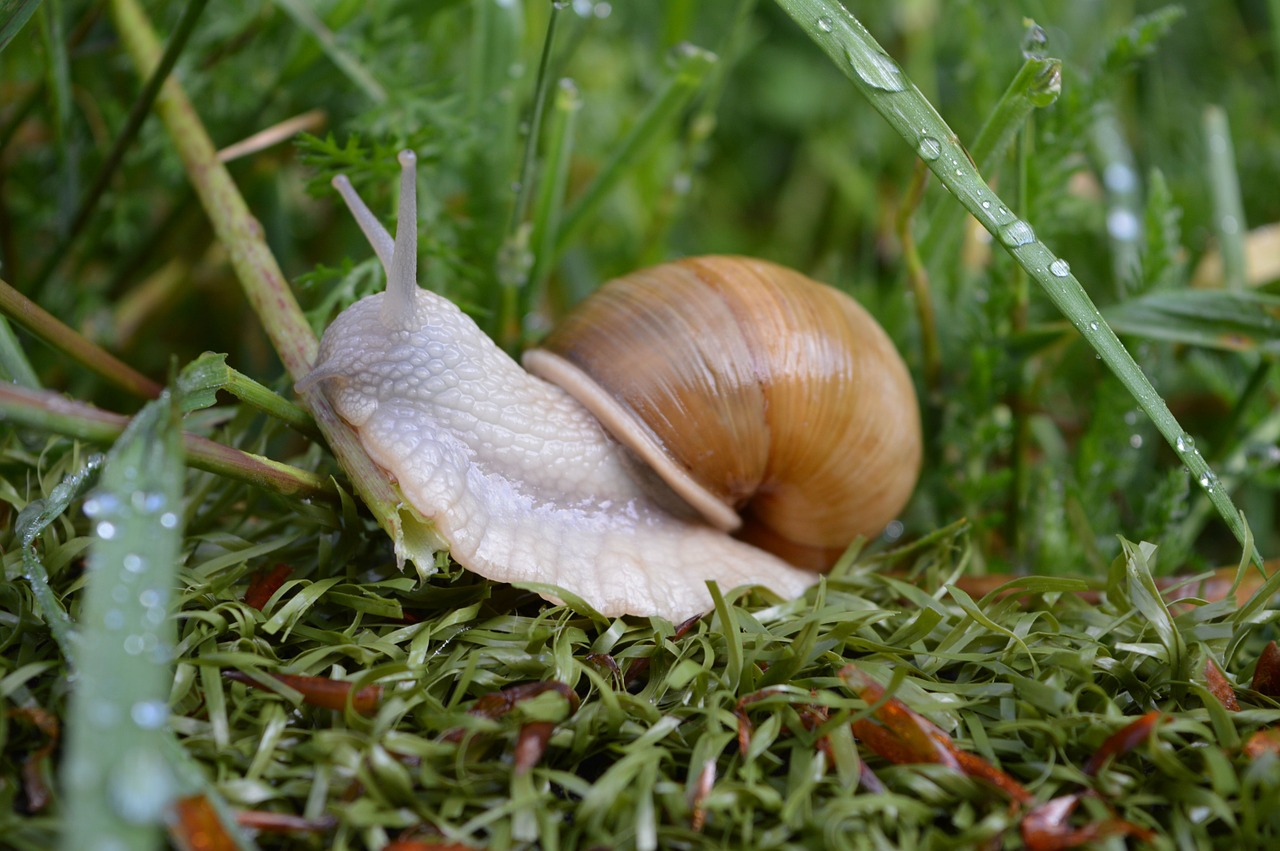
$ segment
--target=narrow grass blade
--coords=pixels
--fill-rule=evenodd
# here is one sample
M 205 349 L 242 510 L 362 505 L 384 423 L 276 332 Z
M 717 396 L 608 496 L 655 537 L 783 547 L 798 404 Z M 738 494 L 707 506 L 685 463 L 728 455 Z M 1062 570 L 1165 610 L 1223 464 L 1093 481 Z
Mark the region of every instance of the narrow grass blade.
M 547 147 L 532 218 L 533 230 L 531 239 L 534 261 L 525 290 L 524 314 L 540 303 L 547 279 L 551 273 L 556 234 L 560 224 L 573 147 L 575 125 L 581 102 L 576 85 L 570 79 L 562 79 L 558 86 L 550 117 Z
M 1026 60 L 986 120 L 969 151 L 980 173 L 990 173 L 1034 109 L 1048 106 L 1055 102 L 1061 89 L 1061 61 L 1053 58 L 1031 58 Z M 921 242 L 925 252 L 925 263 L 931 267 L 952 257 L 961 233 L 966 210 L 961 206 L 948 204 L 940 207 Z M 933 153 L 933 147 L 926 145 L 919 151 L 924 159 Z
M 646 149 L 659 138 L 660 132 L 689 101 L 698 90 L 717 60 L 713 53 L 691 46 L 686 46 L 679 51 L 674 72 L 617 147 L 616 151 L 567 212 L 556 238 L 556 254 L 563 252 L 577 231 L 597 212 L 599 205 Z
M 24 26 L 40 6 L 41 0 L 0 0 L 0 51 L 2 51 Z
M 1198 290 L 1159 291 L 1109 307 L 1103 314 L 1109 324 L 1119 333 L 1228 351 L 1257 351 L 1270 357 L 1280 356 L 1280 297 L 1252 291 Z
M 344 74 L 374 103 L 384 103 L 387 98 L 386 90 L 370 71 L 351 54 L 338 44 L 334 34 L 308 5 L 298 0 L 275 0 L 276 5 L 292 18 L 298 26 L 312 36 L 332 63 Z
M 97 540 L 91 549 L 82 605 L 64 773 L 67 806 L 62 848 L 118 847 L 141 848 L 157 846 L 173 793 L 174 775 L 164 753 L 176 625 L 171 609 L 180 555 L 183 461 L 176 409 L 166 395 L 143 409 L 113 448 L 102 471 L 100 487 L 85 503 Z
M 1208 174 L 1210 180 L 1214 205 L 1214 218 L 1223 261 L 1223 270 L 1226 288 L 1238 291 L 1244 289 L 1246 276 L 1244 239 L 1246 231 L 1246 225 L 1230 130 L 1226 114 L 1222 107 L 1212 106 L 1206 110 L 1204 118 Z
M 1151 420 L 1210 499 L 1241 545 L 1247 540 L 1243 522 L 1230 497 L 1154 387 L 1102 317 L 1065 259 L 1056 256 L 986 183 L 947 124 L 860 22 L 835 0 L 777 0 L 780 5 L 848 77 L 889 124 L 924 160 L 946 189 L 985 227 L 1038 285 L 1056 308 L 1074 324 Z M 1262 558 L 1252 546 L 1251 557 L 1260 565 Z

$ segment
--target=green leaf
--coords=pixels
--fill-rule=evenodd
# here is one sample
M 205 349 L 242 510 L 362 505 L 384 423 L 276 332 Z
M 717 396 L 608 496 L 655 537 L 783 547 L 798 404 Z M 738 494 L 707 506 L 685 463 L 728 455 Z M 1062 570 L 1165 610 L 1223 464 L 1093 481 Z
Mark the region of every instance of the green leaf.
M 167 394 L 143 408 L 111 450 L 102 470 L 100 488 L 84 503 L 97 539 L 90 552 L 80 618 L 80 636 L 74 657 L 77 673 L 68 720 L 68 740 L 64 771 L 68 805 L 62 847 L 69 850 L 103 846 L 148 847 L 158 842 L 174 796 L 175 776 L 163 749 L 167 734 L 176 624 L 171 611 L 180 553 L 184 464 L 175 407 Z
M 1280 355 L 1280 297 L 1254 291 L 1180 290 L 1156 292 L 1112 306 L 1103 311 L 1103 315 L 1118 333 L 1229 351 L 1257 351 L 1272 357 Z

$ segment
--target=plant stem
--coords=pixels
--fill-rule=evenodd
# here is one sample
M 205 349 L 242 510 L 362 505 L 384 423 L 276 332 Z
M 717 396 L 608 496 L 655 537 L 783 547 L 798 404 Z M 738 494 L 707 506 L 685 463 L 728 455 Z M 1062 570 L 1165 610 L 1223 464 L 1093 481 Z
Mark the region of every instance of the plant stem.
M 1207 495 L 1250 558 L 1261 566 L 1262 558 L 1252 544 L 1243 519 L 1206 461 L 1190 442 L 1171 411 L 1101 315 L 1067 264 L 1036 238 L 1029 224 L 1019 219 L 987 185 L 947 124 L 858 20 L 835 0 L 776 0 L 782 7 L 832 60 L 899 135 L 915 150 L 923 151 L 929 167 L 948 190 L 1003 246 L 1037 283 L 1059 311 L 1071 320 L 1148 416 Z
M 103 410 L 49 391 L 35 391 L 0 383 L 0 419 L 11 425 L 36 429 L 101 444 L 109 444 L 120 436 L 130 421 L 128 417 Z M 338 497 L 332 483 L 323 476 L 221 444 L 197 435 L 183 433 L 184 451 L 190 466 L 251 484 L 282 495 L 303 499 L 333 500 Z
M 158 397 L 163 388 L 157 383 L 138 372 L 74 330 L 25 297 L 5 281 L 0 278 L 0 312 L 40 339 L 119 387 L 133 394 L 148 398 Z
M 216 149 L 177 79 L 171 76 L 164 84 L 155 104 L 220 241 L 227 247 L 234 268 L 249 301 L 290 375 L 297 381 L 310 372 L 319 345 L 263 236 L 261 224 L 254 218 L 223 164 L 218 161 Z M 351 430 L 339 418 L 317 387 L 301 394 L 341 466 L 352 479 L 353 486 L 393 542 L 398 559 L 410 558 L 422 576 L 435 571 L 433 553 L 442 546 L 433 529 L 410 513 L 384 472 L 374 465 Z M 111 10 L 118 30 L 142 77 L 150 73 L 161 55 L 157 39 L 137 0 L 111 0 Z

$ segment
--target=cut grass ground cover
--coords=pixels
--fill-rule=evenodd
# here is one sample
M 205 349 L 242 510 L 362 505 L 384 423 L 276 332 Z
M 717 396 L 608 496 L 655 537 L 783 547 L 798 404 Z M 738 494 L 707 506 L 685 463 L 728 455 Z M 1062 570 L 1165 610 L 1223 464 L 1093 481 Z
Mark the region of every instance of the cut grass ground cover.
M 890 10 L 798 2 L 615 8 L 602 4 L 224 4 L 220 7 L 51 2 L 18 5 L 1 57 L 13 95 L 0 111 L 4 311 L 21 330 L 0 338 L 0 367 L 26 389 L 0 389 L 4 583 L 0 588 L 0 841 L 23 848 L 170 842 L 191 848 L 219 835 L 241 847 L 866 847 L 1267 846 L 1279 833 L 1274 575 L 1249 559 L 1276 553 L 1275 288 L 1248 259 L 1279 215 L 1280 133 L 1268 108 L 1280 85 L 1274 5 L 1039 4 L 1034 24 L 990 3 L 921 3 Z M 395 150 L 417 150 L 424 184 L 422 280 L 466 306 L 501 343 L 515 350 L 600 280 L 673 254 L 747 250 L 848 288 L 881 319 L 914 369 L 926 420 L 928 463 L 912 505 L 884 539 L 863 545 L 799 601 L 720 593 L 714 612 L 690 624 L 603 618 L 580 605 L 548 606 L 529 589 L 490 585 L 452 566 L 396 508 L 396 494 L 321 411 L 315 424 L 284 398 L 315 352 L 312 333 L 381 278 L 326 188 L 339 170 L 389 210 Z M 295 116 L 319 133 L 218 168 L 214 150 Z M 176 60 L 174 83 L 143 85 L 165 54 Z M 1195 267 L 1220 270 L 1204 290 L 1187 288 Z M 384 528 L 419 570 L 402 573 Z M 134 414 L 162 382 L 173 393 Z

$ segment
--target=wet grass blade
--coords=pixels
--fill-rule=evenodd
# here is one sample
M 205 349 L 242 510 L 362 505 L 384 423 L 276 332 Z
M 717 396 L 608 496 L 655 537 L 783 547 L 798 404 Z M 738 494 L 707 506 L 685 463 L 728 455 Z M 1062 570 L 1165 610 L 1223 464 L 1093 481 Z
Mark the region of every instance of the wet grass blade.
M 1222 519 L 1243 546 L 1248 538 L 1242 517 L 1215 474 L 1144 373 L 1104 319 L 1078 279 L 1071 272 L 1068 261 L 1055 255 L 1036 235 L 1031 225 L 1019 217 L 987 184 L 949 126 L 883 48 L 850 12 L 833 0 L 778 0 L 779 4 L 844 73 L 905 142 L 917 151 L 940 182 L 995 238 L 1037 284 L 1053 304 L 1074 325 L 1144 411 L 1209 498 Z M 1261 566 L 1263 558 L 1250 544 L 1250 557 Z
M 80 616 L 80 636 L 74 657 L 77 671 L 68 723 L 68 746 L 63 768 L 67 808 L 62 848 L 71 849 L 109 846 L 144 848 L 158 845 L 176 778 L 164 755 L 176 625 L 171 610 L 180 555 L 183 460 L 176 410 L 166 395 L 143 409 L 113 448 L 102 471 L 100 487 L 85 503 L 85 511 L 92 519 L 96 541 L 91 548 Z

